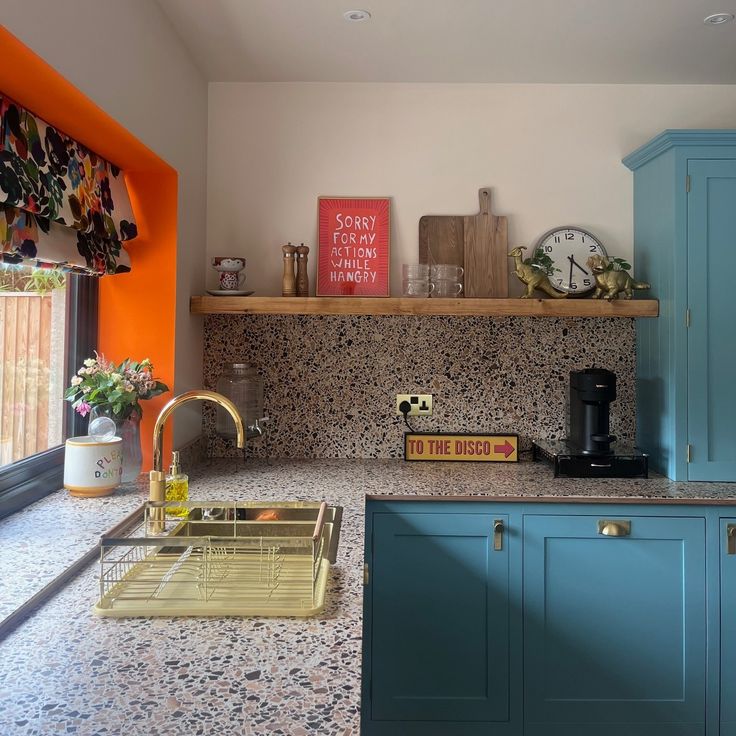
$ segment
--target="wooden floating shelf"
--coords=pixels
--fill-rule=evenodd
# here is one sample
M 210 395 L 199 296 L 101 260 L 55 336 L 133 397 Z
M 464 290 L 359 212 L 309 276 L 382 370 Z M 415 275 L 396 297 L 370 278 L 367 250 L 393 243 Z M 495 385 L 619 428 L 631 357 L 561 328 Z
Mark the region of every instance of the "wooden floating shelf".
M 658 300 L 616 300 L 611 302 L 592 299 L 546 299 L 424 298 L 305 297 L 237 297 L 193 296 L 190 301 L 191 314 L 262 314 L 285 315 L 375 315 L 379 316 L 400 315 L 486 316 L 497 317 L 520 316 L 549 317 L 657 317 L 659 313 Z

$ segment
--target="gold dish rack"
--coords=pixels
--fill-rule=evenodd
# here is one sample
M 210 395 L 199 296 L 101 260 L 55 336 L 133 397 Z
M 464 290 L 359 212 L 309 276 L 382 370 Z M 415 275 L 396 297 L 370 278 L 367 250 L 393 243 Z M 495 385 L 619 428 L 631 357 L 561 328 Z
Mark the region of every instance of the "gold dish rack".
M 112 617 L 150 616 L 312 616 L 324 607 L 330 555 L 334 559 L 342 509 L 325 503 L 287 502 L 268 504 L 246 502 L 148 503 L 144 508 L 143 536 L 117 537 L 103 536 L 100 542 L 100 599 L 94 608 L 96 615 Z

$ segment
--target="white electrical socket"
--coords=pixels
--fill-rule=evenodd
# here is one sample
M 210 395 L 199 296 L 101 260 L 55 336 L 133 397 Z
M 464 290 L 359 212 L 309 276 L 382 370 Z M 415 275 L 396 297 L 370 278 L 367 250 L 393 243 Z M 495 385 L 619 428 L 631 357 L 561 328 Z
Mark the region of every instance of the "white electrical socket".
M 430 394 L 398 394 L 396 397 L 396 412 L 399 416 L 403 413 L 399 407 L 405 400 L 409 403 L 411 407 L 408 416 L 432 416 L 432 404 L 433 396 Z

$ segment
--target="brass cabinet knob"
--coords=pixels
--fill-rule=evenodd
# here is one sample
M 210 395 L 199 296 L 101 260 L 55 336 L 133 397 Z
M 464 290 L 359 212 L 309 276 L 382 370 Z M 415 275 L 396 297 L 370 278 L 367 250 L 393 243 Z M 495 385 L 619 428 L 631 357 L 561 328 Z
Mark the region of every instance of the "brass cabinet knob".
M 615 520 L 598 520 L 598 533 L 605 536 L 618 537 L 631 535 L 631 521 Z

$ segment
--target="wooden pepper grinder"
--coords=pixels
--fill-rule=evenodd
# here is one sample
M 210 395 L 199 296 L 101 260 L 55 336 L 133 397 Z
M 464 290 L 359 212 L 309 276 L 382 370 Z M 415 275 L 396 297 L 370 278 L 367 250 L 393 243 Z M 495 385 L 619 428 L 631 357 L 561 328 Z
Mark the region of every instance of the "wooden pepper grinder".
M 295 255 L 297 248 L 289 242 L 287 245 L 282 246 L 283 258 L 282 296 L 288 297 L 292 296 L 296 296 L 296 281 L 294 268 L 295 262 Z
M 305 297 L 309 296 L 309 279 L 307 270 L 309 247 L 302 243 L 296 248 L 297 256 L 296 295 L 299 297 Z

